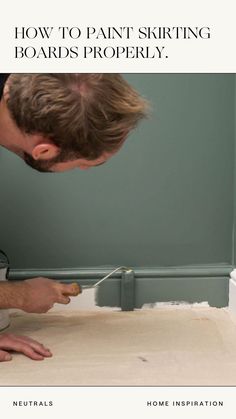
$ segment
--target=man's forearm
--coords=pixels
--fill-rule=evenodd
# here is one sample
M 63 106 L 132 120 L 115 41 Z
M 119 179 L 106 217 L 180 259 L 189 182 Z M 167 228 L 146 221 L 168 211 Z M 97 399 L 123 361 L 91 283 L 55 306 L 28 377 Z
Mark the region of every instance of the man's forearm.
M 15 282 L 3 282 L 5 283 L 0 283 L 0 309 L 18 308 L 22 308 L 23 304 L 25 297 L 25 286 L 24 282 L 19 282 L 21 283 Z
M 81 288 L 76 284 L 64 284 L 48 278 L 39 277 L 37 278 L 33 278 L 18 282 L 5 281 L 0 283 L 0 309 L 17 308 L 29 313 L 44 313 L 51 309 L 55 303 L 66 304 L 70 302 L 70 296 L 76 296 L 81 292 Z

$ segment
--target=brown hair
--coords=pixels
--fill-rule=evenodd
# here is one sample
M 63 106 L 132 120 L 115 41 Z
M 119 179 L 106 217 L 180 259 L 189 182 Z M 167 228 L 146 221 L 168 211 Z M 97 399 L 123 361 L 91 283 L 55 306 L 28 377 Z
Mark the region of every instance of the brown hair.
M 101 156 L 103 152 L 111 152 L 116 150 L 128 134 L 146 114 L 147 102 L 119 74 L 12 74 L 9 79 L 9 95 L 7 99 L 7 105 L 13 119 L 19 129 L 28 134 L 40 134 L 48 138 L 61 149 L 61 161 L 81 157 L 92 160 Z

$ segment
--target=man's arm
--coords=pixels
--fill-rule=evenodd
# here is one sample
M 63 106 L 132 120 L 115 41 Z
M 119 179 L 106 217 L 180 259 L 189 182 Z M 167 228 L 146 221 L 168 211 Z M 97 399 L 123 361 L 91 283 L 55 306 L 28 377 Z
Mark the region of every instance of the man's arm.
M 66 304 L 70 302 L 69 296 L 76 296 L 81 292 L 80 287 L 76 284 L 63 284 L 47 278 L 35 278 L 19 282 L 6 282 L 0 283 L 0 309 L 16 308 L 27 312 L 36 313 L 44 313 L 51 309 L 55 303 Z
M 76 284 L 62 284 L 46 278 L 35 278 L 19 282 L 6 282 L 0 283 L 0 309 L 15 308 L 21 309 L 27 312 L 42 313 L 47 311 L 52 307 L 54 303 L 68 304 L 70 300 L 69 296 L 76 296 L 81 292 L 80 287 Z M 11 351 L 19 352 L 34 360 L 42 360 L 46 357 L 51 357 L 52 353 L 40 343 L 26 336 L 15 335 L 7 333 L 0 334 L 0 362 L 9 361 L 12 359 Z
M 20 308 L 23 306 L 25 287 L 24 283 L 18 283 L 14 282 L 14 283 L 4 281 L 3 283 L 0 283 L 0 308 L 3 309 L 16 308 Z

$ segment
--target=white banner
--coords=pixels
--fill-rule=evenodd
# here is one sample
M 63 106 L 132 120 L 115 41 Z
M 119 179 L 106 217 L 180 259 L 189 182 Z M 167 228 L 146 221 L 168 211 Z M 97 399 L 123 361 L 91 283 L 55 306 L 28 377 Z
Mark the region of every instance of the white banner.
M 28 0 L 22 0 L 13 6 L 11 2 L 5 3 L 0 29 L 1 45 L 1 72 L 123 72 L 153 73 L 176 72 L 236 72 L 235 0 L 227 0 L 219 2 L 211 0 L 199 0 L 195 1 L 183 0 L 160 1 L 148 0 L 142 3 L 122 0 L 115 2 L 104 0 L 97 2 L 82 2 L 71 0 L 62 3 L 43 0 L 39 2 L 32 2 Z
M 236 387 L 217 387 L 213 388 L 207 387 L 52 387 L 46 388 L 36 387 L 1 388 L 0 409 L 3 419 L 25 419 L 58 418 L 67 417 L 87 419 L 118 419 L 130 417 L 138 419 L 171 418 L 191 419 L 219 418 L 226 417 L 230 419 L 235 417 L 236 399 Z

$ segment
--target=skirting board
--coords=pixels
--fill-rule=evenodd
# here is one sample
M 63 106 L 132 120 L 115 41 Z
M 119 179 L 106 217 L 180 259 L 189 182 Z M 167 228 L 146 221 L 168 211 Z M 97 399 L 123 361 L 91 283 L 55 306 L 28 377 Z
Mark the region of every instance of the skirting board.
M 229 310 L 235 317 L 236 315 L 236 269 L 235 269 L 231 272 L 230 276 L 231 276 L 229 284 Z
M 131 268 L 132 274 L 117 273 L 112 277 L 103 283 L 98 290 L 96 297 L 96 302 L 99 307 L 120 307 L 124 310 L 132 310 L 136 308 L 140 308 L 145 304 L 152 304 L 160 302 L 193 303 L 198 303 L 207 302 L 210 306 L 217 307 L 226 307 L 229 303 L 229 282 L 232 266 L 220 264 L 216 266 L 204 265 L 206 266 L 199 266 L 148 268 Z M 40 276 L 52 278 L 66 282 L 77 282 L 83 285 L 92 284 L 115 268 L 115 266 L 103 268 L 99 267 L 95 268 L 85 268 L 38 270 L 10 270 L 9 275 L 9 280 L 20 280 Z M 235 295 L 235 308 L 236 306 L 236 293 Z

